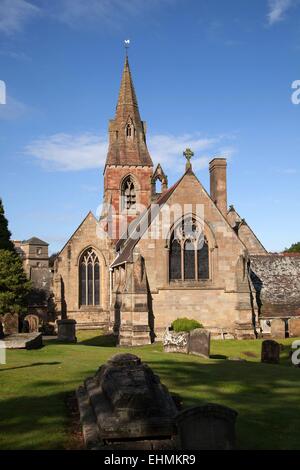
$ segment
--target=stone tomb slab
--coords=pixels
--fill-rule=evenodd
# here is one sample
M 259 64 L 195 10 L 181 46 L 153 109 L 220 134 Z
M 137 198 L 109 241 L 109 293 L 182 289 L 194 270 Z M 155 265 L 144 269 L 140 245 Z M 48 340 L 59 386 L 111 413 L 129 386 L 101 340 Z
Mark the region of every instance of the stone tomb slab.
M 198 355 L 207 358 L 209 358 L 210 352 L 210 332 L 202 328 L 198 328 L 191 331 L 190 330 L 189 341 L 189 353 L 192 354 Z
M 278 364 L 280 360 L 280 344 L 275 341 L 271 340 L 266 340 L 262 342 L 261 357 L 261 362 L 266 363 L 274 364 Z
M 281 319 L 273 319 L 271 323 L 271 336 L 274 338 L 282 339 L 285 338 L 285 321 Z
M 43 346 L 42 335 L 41 333 L 22 333 L 18 334 L 14 334 L 6 336 L 2 341 L 4 341 L 6 349 L 38 349 Z
M 289 321 L 289 336 L 292 337 L 300 337 L 300 318 L 291 318 Z
M 177 412 L 175 404 L 167 389 L 149 367 L 141 362 L 140 358 L 132 354 L 117 354 L 98 370 L 95 376 L 86 380 L 83 386 L 77 390 L 77 396 L 85 443 L 87 448 L 105 448 L 105 446 L 114 446 L 118 448 L 126 442 L 124 449 L 137 449 L 142 445 L 144 449 L 152 449 L 154 441 L 159 441 L 162 448 L 173 448 L 174 444 L 172 439 L 176 433 L 174 418 Z

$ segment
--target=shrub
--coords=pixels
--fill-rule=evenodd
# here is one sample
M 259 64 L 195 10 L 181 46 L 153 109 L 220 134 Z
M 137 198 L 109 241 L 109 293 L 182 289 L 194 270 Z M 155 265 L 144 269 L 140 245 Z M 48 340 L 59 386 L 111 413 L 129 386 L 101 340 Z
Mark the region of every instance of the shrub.
M 193 330 L 197 328 L 203 328 L 203 325 L 197 321 L 192 319 L 184 318 L 178 318 L 172 322 L 172 329 L 176 332 L 185 331 L 187 332 Z

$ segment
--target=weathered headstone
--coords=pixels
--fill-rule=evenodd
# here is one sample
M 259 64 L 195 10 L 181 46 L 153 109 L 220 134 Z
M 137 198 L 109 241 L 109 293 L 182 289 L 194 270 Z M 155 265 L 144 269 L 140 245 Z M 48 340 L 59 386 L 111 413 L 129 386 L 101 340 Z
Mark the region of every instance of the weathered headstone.
M 188 354 L 189 350 L 189 332 L 175 332 L 171 330 L 167 329 L 164 334 L 163 341 L 164 352 L 175 352 Z
M 126 449 L 136 449 L 140 448 L 152 449 L 155 441 L 159 448 L 174 448 L 174 441 L 172 437 L 176 434 L 174 419 L 177 409 L 173 400 L 166 387 L 161 384 L 159 377 L 154 374 L 150 367 L 142 363 L 140 358 L 132 354 L 117 354 L 99 369 L 95 376 L 86 380 L 83 386 L 78 389 L 77 395 L 85 443 L 88 448 L 98 448 L 105 445 Z
M 64 342 L 72 343 L 76 343 L 77 342 L 76 333 L 76 321 L 72 319 L 63 319 L 57 321 L 58 331 L 58 340 Z
M 186 450 L 231 450 L 235 449 L 235 424 L 238 413 L 233 409 L 217 404 L 208 403 L 208 404 L 191 408 L 184 410 L 177 415 L 176 421 L 181 449 Z
M 280 344 L 275 341 L 271 340 L 266 340 L 262 342 L 261 358 L 261 362 L 266 363 L 274 364 L 278 364 L 280 359 Z
M 8 313 L 4 315 L 3 320 L 3 327 L 5 335 L 14 334 L 18 333 L 19 329 L 19 318 L 17 314 Z
M 300 318 L 291 318 L 289 321 L 289 336 L 292 337 L 300 337 Z
M 209 358 L 210 352 L 210 333 L 209 331 L 202 328 L 198 328 L 191 331 L 190 332 L 188 344 L 189 344 L 189 353 Z
M 26 329 L 28 328 L 28 333 L 38 332 L 39 330 L 39 318 L 37 315 L 29 314 L 24 318 L 24 322 L 25 322 L 27 328 Z
M 271 336 L 274 338 L 282 339 L 285 338 L 285 321 L 281 319 L 273 319 L 271 323 Z

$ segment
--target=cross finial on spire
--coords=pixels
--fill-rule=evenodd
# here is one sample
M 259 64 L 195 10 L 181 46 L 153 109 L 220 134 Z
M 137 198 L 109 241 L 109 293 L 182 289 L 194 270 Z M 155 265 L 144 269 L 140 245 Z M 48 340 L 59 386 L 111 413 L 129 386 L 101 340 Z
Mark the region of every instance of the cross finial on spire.
M 124 45 L 126 53 L 126 57 L 128 57 L 128 49 L 130 46 L 130 39 L 125 39 L 124 41 Z
M 194 154 L 190 148 L 187 148 L 183 153 L 183 154 L 187 161 L 186 164 L 186 170 L 190 169 L 192 166 L 190 161 L 191 159 L 194 155 Z

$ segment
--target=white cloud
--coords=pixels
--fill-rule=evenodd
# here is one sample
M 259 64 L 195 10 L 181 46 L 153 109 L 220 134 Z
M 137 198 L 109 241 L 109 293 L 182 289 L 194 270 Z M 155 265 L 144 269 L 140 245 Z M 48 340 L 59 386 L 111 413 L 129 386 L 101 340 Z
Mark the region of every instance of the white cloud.
M 287 11 L 295 4 L 295 0 L 268 0 L 269 7 L 269 11 L 267 16 L 269 25 L 272 25 L 284 19 L 284 17 Z
M 26 0 L 0 0 L 0 33 L 11 34 L 20 31 L 28 21 L 34 17 L 41 12 L 40 8 L 30 2 Z
M 38 139 L 30 143 L 25 149 L 25 153 L 36 158 L 47 169 L 62 171 L 76 171 L 97 168 L 104 164 L 107 151 L 107 141 L 98 136 L 90 133 L 83 133 L 78 135 L 74 135 L 62 133 L 58 133 L 48 137 Z
M 60 133 L 51 136 L 38 139 L 30 143 L 25 149 L 25 154 L 34 157 L 45 169 L 59 171 L 77 171 L 89 169 L 99 168 L 104 165 L 107 153 L 107 142 L 106 137 L 100 137 L 92 133 L 84 133 L 75 135 Z M 165 170 L 170 170 L 175 172 L 173 173 L 181 172 L 185 164 L 185 160 L 182 154 L 184 150 L 188 147 L 192 149 L 195 155 L 192 160 L 194 169 L 198 170 L 206 167 L 210 158 L 216 155 L 225 156 L 228 158 L 234 153 L 234 148 L 225 145 L 228 140 L 228 136 L 221 136 L 210 138 L 202 138 L 196 133 L 194 134 L 185 134 L 177 136 L 163 134 L 150 136 L 148 140 L 148 145 L 150 153 L 155 163 L 160 162 Z
M 141 14 L 145 14 L 148 8 L 165 3 L 170 3 L 175 0 L 148 0 L 146 3 L 145 0 L 132 0 L 128 1 L 120 0 L 52 0 L 49 10 L 49 14 L 54 18 L 71 26 L 81 27 L 86 23 L 99 23 L 106 24 L 114 28 L 118 27 L 120 23 L 127 23 L 128 19 L 133 18 Z
M 125 25 L 128 29 L 128 21 L 142 15 L 149 17 L 148 12 L 156 7 L 160 8 L 163 4 L 170 5 L 178 0 L 135 0 L 126 1 L 124 0 L 45 0 L 37 2 L 30 0 L 0 0 L 0 33 L 11 34 L 21 31 L 28 22 L 41 14 L 46 18 L 66 24 L 71 27 L 81 28 L 86 26 L 91 27 L 93 24 L 105 26 L 119 30 L 121 25 Z
M 6 120 L 8 121 L 17 119 L 21 117 L 29 111 L 29 107 L 23 103 L 17 100 L 9 95 L 7 95 L 6 98 L 7 100 L 5 105 L 0 105 L 0 120 Z

